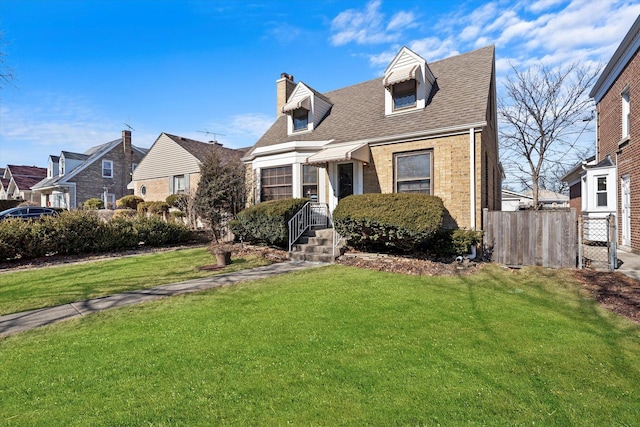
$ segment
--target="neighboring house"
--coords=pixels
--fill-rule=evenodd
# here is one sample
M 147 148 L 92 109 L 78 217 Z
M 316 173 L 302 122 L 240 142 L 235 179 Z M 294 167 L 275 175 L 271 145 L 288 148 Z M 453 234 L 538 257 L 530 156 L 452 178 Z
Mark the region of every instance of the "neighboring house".
M 569 207 L 575 209 L 579 215 L 582 215 L 583 208 L 582 203 L 582 183 L 586 168 L 595 165 L 595 156 L 593 156 L 579 163 L 566 173 L 561 179 L 564 182 L 569 186 Z
M 142 197 L 146 201 L 165 201 L 170 194 L 187 193 L 196 189 L 200 176 L 200 165 L 215 151 L 222 161 L 226 161 L 232 158 L 239 160 L 247 149 L 233 149 L 227 148 L 216 142 L 207 143 L 165 133 L 161 133 L 134 171 L 132 180 L 128 188 L 133 190 L 135 195 Z
M 46 169 L 34 166 L 14 165 L 8 165 L 4 170 L 2 181 L 3 192 L 2 199 L 11 199 L 29 201 L 40 201 L 37 197 L 32 194 L 31 187 L 46 176 Z
M 326 204 L 332 211 L 340 199 L 352 194 L 409 192 L 436 195 L 442 199 L 447 210 L 446 226 L 476 229 L 482 229 L 482 209 L 500 210 L 502 172 L 498 159 L 494 46 L 490 46 L 428 64 L 424 59 L 406 47 L 402 48 L 388 66 L 382 77 L 325 93 L 319 93 L 306 83 L 294 81 L 292 76 L 283 73 L 277 83 L 277 120 L 244 157 L 248 187 L 248 204 L 287 197 L 305 197 Z
M 33 186 L 33 191 L 40 195 L 40 205 L 72 209 L 82 207 L 83 203 L 90 198 L 98 198 L 104 201 L 106 208 L 115 208 L 115 201 L 120 198 L 130 193 L 127 189 L 127 185 L 131 180 L 131 175 L 147 150 L 131 145 L 131 132 L 127 130 L 122 132 L 122 138 L 100 145 L 91 148 L 84 153 L 76 153 L 64 151 L 58 156 L 50 155 L 48 159 L 48 165 L 45 178 Z
M 618 229 L 618 244 L 624 249 L 640 253 L 640 58 L 638 54 L 640 47 L 640 17 L 638 17 L 606 66 L 590 93 L 595 100 L 597 112 L 597 144 L 596 165 L 588 168 L 583 178 L 582 197 L 583 212 L 591 216 L 601 216 L 611 213 L 616 214 Z
M 532 209 L 533 205 L 533 194 L 530 190 L 520 193 L 505 189 L 502 189 L 502 211 L 512 211 Z M 538 203 L 541 209 L 547 209 L 570 208 L 570 200 L 568 196 L 544 189 L 539 189 Z

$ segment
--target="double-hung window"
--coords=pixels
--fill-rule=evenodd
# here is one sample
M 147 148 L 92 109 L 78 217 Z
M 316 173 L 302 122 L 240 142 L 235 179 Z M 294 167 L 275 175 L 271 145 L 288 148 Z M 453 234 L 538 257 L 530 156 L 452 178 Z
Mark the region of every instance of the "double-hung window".
M 432 194 L 432 151 L 419 151 L 421 152 L 400 153 L 394 154 L 395 182 L 395 191 L 398 193 L 415 193 Z
M 103 160 L 102 163 L 102 177 L 107 178 L 113 178 L 113 161 L 109 160 Z
M 265 168 L 261 170 L 261 179 L 260 183 L 261 187 L 261 201 L 267 201 L 288 198 L 292 197 L 292 165 L 283 166 L 270 168 Z
M 175 175 L 177 176 L 173 176 L 173 192 L 174 194 L 183 193 L 186 191 L 186 176 L 184 175 Z
M 596 178 L 596 207 L 607 207 L 607 176 L 601 176 Z

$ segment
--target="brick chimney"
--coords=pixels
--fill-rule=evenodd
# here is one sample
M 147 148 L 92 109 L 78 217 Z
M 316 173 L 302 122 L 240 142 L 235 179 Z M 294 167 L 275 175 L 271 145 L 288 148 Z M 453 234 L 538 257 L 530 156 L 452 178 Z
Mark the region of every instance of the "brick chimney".
M 131 174 L 132 170 L 132 163 L 133 155 L 131 139 L 131 130 L 122 130 L 122 144 L 124 152 L 123 159 L 123 194 L 127 194 L 127 190 L 126 188 L 127 184 L 131 182 L 132 178 Z
M 296 85 L 294 82 L 294 77 L 291 75 L 286 73 L 282 73 L 280 79 L 278 79 L 276 83 L 277 87 L 277 113 L 276 117 L 283 115 L 282 111 L 282 107 L 286 104 L 287 100 L 293 91 Z

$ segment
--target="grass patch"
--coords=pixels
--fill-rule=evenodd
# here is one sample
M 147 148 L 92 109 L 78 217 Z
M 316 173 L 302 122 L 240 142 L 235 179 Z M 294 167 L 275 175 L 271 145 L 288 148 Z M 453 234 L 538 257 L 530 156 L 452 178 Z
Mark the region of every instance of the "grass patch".
M 471 277 L 413 277 L 334 265 L 254 282 L 107 311 L 6 338 L 0 342 L 0 400 L 2 404 L 0 424 L 7 425 L 397 425 L 635 425 L 640 417 L 640 329 L 626 320 L 600 309 L 565 272 L 529 269 L 514 273 L 492 266 Z
M 179 250 L 71 265 L 0 274 L 0 315 L 62 304 L 134 290 L 240 270 L 268 264 L 269 263 L 260 257 L 234 258 L 232 264 L 214 273 L 210 271 L 197 271 L 197 267 L 216 263 L 215 258 L 204 248 Z

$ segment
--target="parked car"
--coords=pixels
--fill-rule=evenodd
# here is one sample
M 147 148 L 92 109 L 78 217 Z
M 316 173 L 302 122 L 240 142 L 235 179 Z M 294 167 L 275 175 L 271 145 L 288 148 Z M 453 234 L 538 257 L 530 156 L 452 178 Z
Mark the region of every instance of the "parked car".
M 42 207 L 36 207 L 30 206 L 28 207 L 17 207 L 8 209 L 0 212 L 0 220 L 12 218 L 16 218 L 25 220 L 32 219 L 38 219 L 44 216 L 51 215 L 55 215 L 59 213 L 54 209 Z

